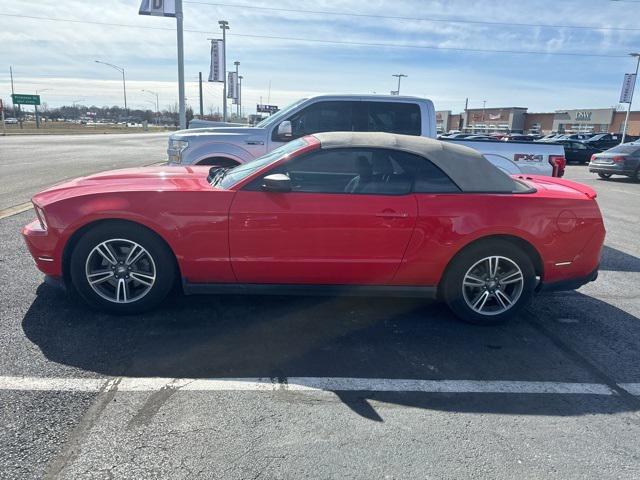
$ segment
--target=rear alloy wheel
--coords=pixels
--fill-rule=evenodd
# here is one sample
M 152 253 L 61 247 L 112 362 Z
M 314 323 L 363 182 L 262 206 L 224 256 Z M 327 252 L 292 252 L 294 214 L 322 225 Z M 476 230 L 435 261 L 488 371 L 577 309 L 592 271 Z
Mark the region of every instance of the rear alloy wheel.
M 612 175 L 613 174 L 607 173 L 598 173 L 598 175 L 601 179 L 605 179 L 605 180 L 609 179 Z
M 536 283 L 535 272 L 530 258 L 517 247 L 509 242 L 501 240 L 491 240 L 465 249 L 453 260 L 443 284 L 443 296 L 450 308 L 463 320 L 478 324 L 496 324 L 507 320 L 514 315 L 530 300 Z
M 87 232 L 78 242 L 71 256 L 71 276 L 73 283 L 81 297 L 90 305 L 113 313 L 122 314 L 138 313 L 153 308 L 165 298 L 173 284 L 175 276 L 175 260 L 172 253 L 160 238 L 144 227 L 122 222 L 99 225 Z

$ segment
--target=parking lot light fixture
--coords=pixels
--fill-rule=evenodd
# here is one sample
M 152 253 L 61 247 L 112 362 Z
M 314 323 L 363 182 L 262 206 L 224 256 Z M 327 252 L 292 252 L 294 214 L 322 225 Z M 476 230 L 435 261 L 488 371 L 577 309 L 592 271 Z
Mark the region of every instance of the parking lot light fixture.
M 122 75 L 123 86 L 124 102 L 125 115 L 129 116 L 128 115 L 127 101 L 126 90 L 125 69 L 122 67 L 109 63 L 98 60 L 95 60 L 95 63 L 97 63 L 105 65 L 115 69 L 121 73 Z
M 223 121 L 226 122 L 227 120 L 227 89 L 226 66 L 226 30 L 230 29 L 228 21 L 224 20 L 221 20 L 217 22 L 222 31 L 223 43 L 223 67 L 222 75 L 223 81 Z
M 633 89 L 632 89 L 625 118 L 621 143 L 624 144 L 627 133 L 627 129 L 630 112 L 633 99 Z M 636 66 L 634 82 L 639 70 L 640 64 L 640 53 L 636 52 L 634 53 L 630 53 L 629 55 L 637 59 Z
M 391 76 L 399 78 L 398 79 L 398 84 L 397 89 L 395 95 L 400 95 L 400 90 L 401 78 L 404 77 L 408 77 L 408 75 L 402 74 L 394 74 Z

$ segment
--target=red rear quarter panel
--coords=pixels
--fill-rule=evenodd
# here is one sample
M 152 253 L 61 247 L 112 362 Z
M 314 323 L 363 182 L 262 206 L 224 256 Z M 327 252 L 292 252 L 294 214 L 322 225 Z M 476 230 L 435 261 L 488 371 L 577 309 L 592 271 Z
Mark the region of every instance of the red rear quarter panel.
M 596 202 L 584 196 L 550 193 L 544 189 L 533 194 L 443 194 L 439 195 L 417 194 L 418 208 L 418 218 L 415 230 L 402 263 L 397 273 L 395 283 L 437 285 L 452 257 L 474 241 L 496 235 L 517 237 L 529 243 L 538 253 L 543 264 L 543 281 L 552 282 L 587 275 L 597 267 L 604 235 L 602 219 Z M 572 262 L 562 267 L 555 264 L 564 262 Z

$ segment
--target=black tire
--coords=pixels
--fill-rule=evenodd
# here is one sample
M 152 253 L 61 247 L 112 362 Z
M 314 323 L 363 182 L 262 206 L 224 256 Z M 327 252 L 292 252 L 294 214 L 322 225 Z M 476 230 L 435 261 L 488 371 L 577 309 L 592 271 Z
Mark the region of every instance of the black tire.
M 211 157 L 213 158 L 208 158 L 198 162 L 198 166 L 213 166 L 226 168 L 238 166 L 238 162 L 226 158 L 218 157 Z
M 601 179 L 608 180 L 612 175 L 613 174 L 607 173 L 598 173 L 598 175 Z
M 514 316 L 531 300 L 536 284 L 536 274 L 531 258 L 522 250 L 510 242 L 498 239 L 479 242 L 464 249 L 456 255 L 449 266 L 441 285 L 441 293 L 444 300 L 455 314 L 461 319 L 470 323 L 482 325 L 493 325 L 505 322 Z M 487 285 L 491 288 L 497 288 L 494 283 L 479 287 L 463 287 L 465 277 L 472 267 L 488 257 L 503 257 L 502 265 L 512 266 L 517 265 L 522 275 L 522 283 L 517 285 L 497 285 L 499 290 L 506 293 L 513 292 L 513 304 L 506 310 L 500 313 L 497 295 L 487 290 Z M 486 301 L 488 310 L 495 303 L 495 312 L 480 313 L 472 308 L 465 297 L 464 289 L 477 289 L 478 297 L 485 294 L 490 295 Z M 512 270 L 503 272 L 505 276 Z M 516 295 L 516 288 L 521 292 Z M 482 262 L 479 267 L 485 266 Z M 513 270 L 518 271 L 514 266 Z
M 640 167 L 637 168 L 632 178 L 635 182 L 640 182 Z
M 89 306 L 112 313 L 125 315 L 139 313 L 152 309 L 162 302 L 174 285 L 177 269 L 174 255 L 162 239 L 146 228 L 129 222 L 114 222 L 100 224 L 86 232 L 79 240 L 71 253 L 70 272 L 73 285 L 80 296 Z M 127 274 L 127 289 L 133 299 L 135 292 L 143 292 L 137 300 L 129 299 L 129 303 L 117 303 L 102 296 L 90 285 L 88 275 L 99 256 L 95 249 L 104 242 L 117 239 L 116 244 L 112 243 L 111 252 L 118 254 L 116 259 L 125 260 L 127 242 L 133 242 L 147 251 L 139 261 L 131 265 L 133 272 L 117 272 L 121 275 Z M 152 265 L 155 278 L 150 286 L 130 279 L 128 275 L 148 275 L 148 271 L 136 271 L 140 266 L 139 262 L 144 262 L 141 267 Z M 115 289 L 119 281 L 115 271 L 107 281 L 102 282 L 98 288 L 104 295 L 109 296 L 109 289 Z M 104 266 L 97 269 L 104 269 L 105 275 L 109 275 L 108 270 L 115 268 L 118 264 L 112 265 L 105 260 L 102 261 Z M 124 261 L 119 263 L 126 265 Z

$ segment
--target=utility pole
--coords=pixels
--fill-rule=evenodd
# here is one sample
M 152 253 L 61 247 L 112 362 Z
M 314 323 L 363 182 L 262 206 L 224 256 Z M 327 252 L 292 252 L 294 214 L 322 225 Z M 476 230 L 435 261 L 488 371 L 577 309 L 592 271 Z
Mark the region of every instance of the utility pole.
M 149 93 L 155 96 L 156 98 L 155 104 L 156 106 L 156 124 L 159 124 L 159 113 L 160 115 L 159 106 L 159 94 L 156 92 L 143 89 L 140 91 L 144 92 Z
M 18 105 L 13 102 L 14 94 L 15 94 L 14 87 L 14 83 L 12 70 L 12 66 L 10 66 L 11 92 L 12 90 L 12 104 L 14 108 L 14 114 L 17 110 L 17 116 L 19 121 L 20 129 L 24 128 L 23 127 L 21 111 L 19 103 Z
M 625 119 L 622 138 L 620 143 L 624 145 L 627 132 L 627 128 L 633 97 L 633 90 L 632 88 L 631 96 L 629 100 L 628 106 Z M 631 53 L 630 56 L 637 58 L 636 68 L 635 73 L 636 77 L 634 77 L 634 83 L 636 80 L 640 65 L 640 53 Z M 635 87 L 635 82 L 634 86 Z
M 182 0 L 175 0 L 175 5 L 177 28 L 177 45 L 179 93 L 179 117 L 180 129 L 187 129 L 186 119 L 185 98 L 184 58 L 183 35 L 183 13 Z
M 203 93 L 202 76 L 202 72 L 199 72 L 199 100 L 200 118 L 202 119 L 204 115 L 203 110 Z
M 238 107 L 240 115 L 239 115 L 241 119 L 243 117 L 242 110 L 242 82 L 243 76 L 238 76 L 239 80 L 238 99 Z
M 488 132 L 487 131 L 487 129 L 485 121 L 486 100 L 483 100 L 483 105 L 482 120 L 484 133 Z
M 227 86 L 226 63 L 226 32 L 229 28 L 228 22 L 224 20 L 219 20 L 219 25 L 222 30 L 223 44 L 223 67 L 222 72 L 223 82 L 223 121 L 227 123 Z
M 403 74 L 394 74 L 391 76 L 399 78 L 398 79 L 398 82 L 396 94 L 399 95 L 400 95 L 400 91 L 401 79 L 403 77 L 407 77 L 407 75 Z
M 236 93 L 236 114 L 239 118 L 239 97 L 238 84 L 235 85 Z M 240 62 L 235 60 L 234 64 L 235 66 L 236 80 L 239 81 L 238 76 L 239 78 L 239 68 Z

